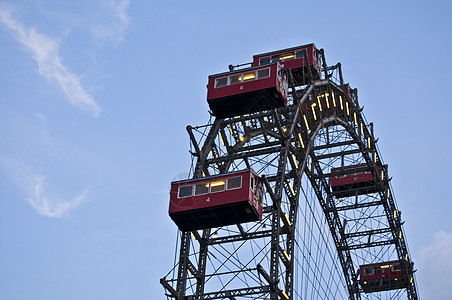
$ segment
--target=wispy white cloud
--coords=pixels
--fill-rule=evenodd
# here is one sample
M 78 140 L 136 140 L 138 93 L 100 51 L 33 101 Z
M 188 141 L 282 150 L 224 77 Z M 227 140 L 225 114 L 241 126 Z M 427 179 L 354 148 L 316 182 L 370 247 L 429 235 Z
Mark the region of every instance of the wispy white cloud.
M 83 204 L 93 199 L 92 187 L 87 187 L 79 194 L 74 197 L 66 197 L 60 188 L 46 181 L 46 176 L 37 174 L 25 163 L 0 155 L 0 171 L 5 174 L 12 183 L 25 193 L 27 202 L 35 209 L 37 213 L 43 216 L 53 218 L 60 218 L 69 215 L 71 211 Z
M 46 178 L 43 176 L 37 176 L 35 182 L 33 195 L 26 200 L 36 209 L 36 210 L 40 215 L 53 218 L 60 218 L 68 214 L 68 213 L 87 201 L 88 201 L 88 196 L 91 189 L 87 188 L 79 195 L 69 200 L 65 200 L 55 195 L 51 194 L 45 190 L 45 182 Z
M 417 263 L 416 269 L 418 269 L 417 276 L 420 287 L 420 293 L 430 299 L 437 299 L 441 300 L 452 299 L 452 291 L 446 288 L 452 281 L 452 233 L 440 231 L 435 234 L 432 243 L 421 248 L 418 253 L 419 260 Z
M 128 13 L 128 9 L 130 5 L 131 0 L 103 0 L 103 9 L 105 12 L 103 20 L 95 25 L 92 29 L 93 34 L 98 41 L 103 44 L 112 44 L 116 45 L 120 43 L 124 38 L 127 27 L 128 28 L 130 21 L 130 17 Z
M 82 110 L 91 112 L 96 116 L 100 114 L 101 109 L 90 94 L 82 87 L 80 77 L 72 72 L 62 63 L 62 59 L 59 52 L 60 44 L 59 39 L 52 38 L 40 33 L 34 27 L 26 27 L 18 20 L 13 17 L 11 9 L 4 5 L 0 5 L 0 23 L 10 29 L 16 39 L 31 52 L 39 67 L 39 73 L 45 77 L 55 80 L 59 85 L 72 105 Z

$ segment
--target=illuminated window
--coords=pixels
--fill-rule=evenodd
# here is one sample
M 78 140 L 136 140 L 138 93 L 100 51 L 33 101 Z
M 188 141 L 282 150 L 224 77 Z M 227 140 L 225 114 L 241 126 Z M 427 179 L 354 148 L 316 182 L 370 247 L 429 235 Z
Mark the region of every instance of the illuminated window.
M 304 59 L 305 55 L 304 54 L 306 50 L 307 49 L 301 49 L 294 51 L 288 52 L 281 54 L 277 54 L 272 56 L 264 57 L 259 58 L 259 65 L 265 65 L 278 62 L 286 61 L 294 59 Z
M 209 183 L 200 183 L 195 185 L 195 195 L 200 195 L 209 193 Z
M 178 198 L 181 198 L 188 197 L 192 196 L 193 190 L 192 185 L 188 185 L 184 186 L 180 186 L 179 189 L 178 194 Z
M 270 77 L 270 68 L 266 68 L 264 69 L 258 70 L 257 73 L 257 79 L 261 79 Z
M 271 77 L 270 76 L 270 68 L 264 68 L 264 69 L 253 71 L 246 72 L 244 73 L 231 75 L 227 77 L 215 78 L 214 88 L 219 88 L 224 87 L 230 85 L 237 84 L 257 79 L 262 79 Z
M 289 53 L 285 53 L 280 56 L 280 60 L 283 61 L 291 60 L 295 58 L 295 53 L 293 52 L 287 52 Z
M 211 182 L 211 192 L 217 192 L 224 191 L 225 189 L 225 182 L 224 180 L 221 180 L 217 181 Z
M 243 77 L 243 81 L 245 81 L 254 80 L 256 77 L 254 70 L 253 72 L 249 72 L 245 73 Z
M 217 78 L 215 81 L 215 88 L 217 88 L 227 86 L 228 81 L 228 77 L 224 77 L 220 78 Z
M 286 52 L 288 53 L 280 54 L 279 54 L 271 56 L 271 63 L 281 62 L 291 60 L 295 58 L 296 58 L 296 54 L 293 52 Z
M 238 177 L 233 177 L 228 179 L 227 182 L 227 190 L 236 189 L 241 188 L 242 184 L 242 177 L 240 176 L 236 176 Z
M 242 81 L 242 77 L 241 74 L 238 74 L 230 76 L 230 84 L 236 84 L 241 82 Z

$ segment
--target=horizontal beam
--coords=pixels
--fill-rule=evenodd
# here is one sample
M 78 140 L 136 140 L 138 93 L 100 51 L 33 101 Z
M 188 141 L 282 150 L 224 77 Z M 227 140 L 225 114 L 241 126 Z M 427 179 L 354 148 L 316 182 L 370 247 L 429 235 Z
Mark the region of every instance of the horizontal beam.
M 252 157 L 257 156 L 275 153 L 279 153 L 280 152 L 281 146 L 276 146 L 278 147 L 272 147 L 253 151 L 236 153 L 234 154 L 227 155 L 216 158 L 207 159 L 206 162 L 208 164 L 217 163 L 221 163 L 221 162 Z
M 380 234 L 384 233 L 388 233 L 392 232 L 391 228 L 381 228 L 383 229 L 379 229 L 366 231 L 357 232 L 345 234 L 345 237 L 348 238 L 360 237 L 364 236 Z
M 330 153 L 322 155 L 313 156 L 313 159 L 318 160 L 324 159 L 341 156 L 349 155 L 363 152 L 363 151 L 367 152 L 371 152 L 371 149 L 367 149 L 363 150 L 359 149 L 355 149 L 353 150 L 344 151 L 338 152 Z
M 343 250 L 354 250 L 366 248 L 381 246 L 393 244 L 395 244 L 395 241 L 391 239 L 392 240 L 390 240 L 375 242 L 368 243 L 353 245 L 340 248 Z
M 211 299 L 227 299 L 227 298 L 231 299 L 231 297 L 240 297 L 249 295 L 266 294 L 270 292 L 270 287 L 268 286 L 260 286 L 256 287 L 252 287 L 239 289 L 220 291 L 218 292 L 204 293 L 204 295 L 200 298 L 195 298 L 197 297 L 193 295 L 191 296 L 185 296 L 185 299 L 189 300 L 200 299 L 206 300 Z
M 263 148 L 267 148 L 276 146 L 280 146 L 281 145 L 281 141 L 274 141 L 270 142 L 266 142 L 262 144 L 257 144 L 248 146 L 244 146 L 240 148 L 240 152 L 244 152 L 257 149 Z
M 271 236 L 271 230 L 266 230 L 264 231 L 248 233 L 244 237 L 242 234 L 238 235 L 234 235 L 225 237 L 220 237 L 212 239 L 207 240 L 206 244 L 211 245 L 220 244 L 234 242 L 248 240 L 256 239 L 260 238 L 269 237 Z
M 378 206 L 383 204 L 383 201 L 372 201 L 374 202 L 359 203 L 351 205 L 343 206 L 336 206 L 335 209 L 328 209 L 328 212 L 341 211 L 356 209 L 369 207 L 374 206 Z
M 354 140 L 348 140 L 350 141 L 346 141 L 330 144 L 321 145 L 312 147 L 312 150 L 317 151 L 315 150 L 320 150 L 325 149 L 337 147 L 350 145 L 352 144 L 356 144 L 356 141 Z

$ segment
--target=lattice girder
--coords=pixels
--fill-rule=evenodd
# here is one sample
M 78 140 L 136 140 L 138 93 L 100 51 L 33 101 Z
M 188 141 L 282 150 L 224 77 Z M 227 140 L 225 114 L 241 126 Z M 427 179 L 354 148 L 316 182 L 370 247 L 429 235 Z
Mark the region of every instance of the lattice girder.
M 343 276 L 350 299 L 361 299 L 363 292 L 359 286 L 356 271 L 360 264 L 391 257 L 411 263 L 402 229 L 400 213 L 396 207 L 390 185 L 387 167 L 375 168 L 375 164 L 383 166 L 373 133 L 373 124 L 365 121 L 355 93 L 348 94 L 332 81 L 327 79 L 313 82 L 304 89 L 293 92 L 293 104 L 284 108 L 221 120 L 216 119 L 212 124 L 196 127 L 187 126 L 195 161 L 192 173 L 193 178 L 251 168 L 263 177 L 267 192 L 267 203 L 262 221 L 236 227 L 213 228 L 202 233 L 181 233 L 181 248 L 177 268 L 177 277 L 169 280 L 164 279 L 164 285 L 170 296 L 179 299 L 234 299 L 239 296 L 254 297 L 249 299 L 295 299 L 294 288 L 295 251 L 297 218 L 303 178 L 308 180 L 321 207 L 339 258 Z M 363 169 L 372 172 L 379 193 L 372 195 L 360 195 L 339 199 L 332 194 L 329 183 L 333 166 L 363 164 Z M 252 257 L 236 259 L 235 255 L 247 244 L 261 245 L 262 251 Z M 228 278 L 216 291 L 205 291 L 206 283 L 216 276 Z M 417 299 L 415 284 L 412 279 L 407 290 L 408 299 Z M 222 262 L 206 270 L 210 254 Z M 229 253 L 218 259 L 217 247 Z M 227 260 L 234 260 L 229 268 Z M 198 240 L 190 243 L 189 239 Z

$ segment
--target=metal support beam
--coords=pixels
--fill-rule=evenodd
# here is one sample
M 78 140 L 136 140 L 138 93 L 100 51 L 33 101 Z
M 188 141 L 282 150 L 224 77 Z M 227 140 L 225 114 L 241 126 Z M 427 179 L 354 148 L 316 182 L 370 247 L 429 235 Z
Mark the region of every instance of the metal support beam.
M 173 289 L 171 285 L 169 284 L 168 283 L 165 278 L 161 278 L 160 281 L 160 282 L 165 289 L 172 295 L 169 296 L 176 298 L 176 300 L 179 300 L 177 291 Z

